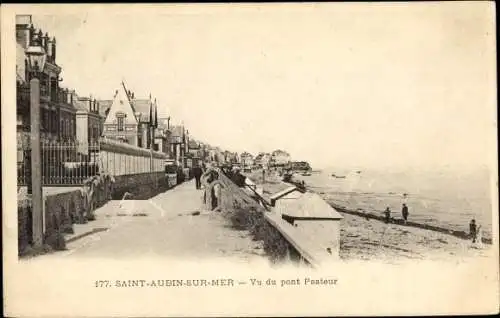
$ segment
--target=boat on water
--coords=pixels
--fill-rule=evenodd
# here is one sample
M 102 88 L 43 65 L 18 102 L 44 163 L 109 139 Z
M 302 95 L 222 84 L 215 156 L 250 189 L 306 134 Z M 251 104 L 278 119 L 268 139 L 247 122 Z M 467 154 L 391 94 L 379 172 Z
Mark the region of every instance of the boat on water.
M 346 176 L 341 176 L 334 174 L 330 175 L 335 178 L 342 179 L 346 178 Z
M 305 171 L 307 172 L 303 172 L 302 175 L 303 176 L 310 176 L 313 174 L 309 171 Z

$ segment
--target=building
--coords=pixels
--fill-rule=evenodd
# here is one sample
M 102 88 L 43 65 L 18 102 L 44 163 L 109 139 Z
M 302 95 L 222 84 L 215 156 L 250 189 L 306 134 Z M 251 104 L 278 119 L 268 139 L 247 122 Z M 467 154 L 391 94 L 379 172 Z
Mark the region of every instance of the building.
M 273 151 L 271 155 L 271 164 L 275 165 L 276 166 L 284 166 L 290 163 L 291 159 L 291 157 L 286 151 L 280 150 L 279 149 L 274 151 Z
M 183 162 L 184 150 L 185 150 L 184 143 L 184 127 L 179 125 L 176 125 L 172 126 L 170 131 L 171 133 L 169 142 L 170 150 L 170 154 L 171 154 L 170 158 L 176 160 L 177 164 L 181 164 Z
M 260 152 L 255 158 L 255 164 L 261 167 L 268 167 L 270 163 L 271 157 L 272 156 L 268 153 Z
M 158 118 L 158 126 L 155 130 L 155 139 L 153 147 L 156 151 L 162 152 L 170 156 L 171 154 L 170 140 L 171 138 L 170 121 L 170 117 L 166 118 Z
M 56 41 L 55 37 L 50 37 L 47 33 L 43 34 L 42 30 L 36 31 L 32 23 L 32 17 L 29 15 L 18 15 L 16 18 L 16 84 L 17 94 L 16 104 L 17 126 L 18 138 L 22 139 L 29 135 L 30 129 L 30 90 L 29 83 L 33 75 L 33 70 L 30 66 L 27 58 L 26 51 L 30 46 L 35 46 L 42 47 L 46 54 L 44 67 L 38 75 L 40 82 L 40 113 L 41 117 L 40 128 L 41 140 L 50 141 L 71 140 L 75 140 L 76 127 L 75 118 L 76 110 L 72 104 L 70 98 L 67 98 L 68 94 L 59 87 L 61 67 L 57 65 L 56 58 Z
M 201 158 L 202 156 L 201 149 L 201 145 L 196 140 L 192 139 L 188 141 L 188 153 L 195 158 Z
M 157 116 L 157 104 L 149 96 L 149 99 L 139 99 L 135 98 L 135 94 L 126 88 L 123 82 L 115 92 L 113 99 L 110 104 L 107 100 L 101 104 L 110 107 L 104 110 L 106 117 L 103 126 L 102 136 L 108 138 L 118 140 L 138 147 L 147 148 L 154 147 L 152 148 L 158 151 L 166 138 L 165 133 L 155 130 L 155 142 L 152 141 L 152 135 L 149 128 L 151 124 L 158 123 Z M 154 108 L 154 117 L 150 118 L 153 114 Z
M 248 152 L 242 152 L 240 156 L 240 161 L 243 166 L 243 167 L 247 167 L 251 168 L 254 164 L 254 159 L 253 155 Z
M 88 156 L 92 157 L 91 154 L 93 148 L 96 144 L 101 136 L 105 117 L 101 114 L 99 102 L 91 97 L 79 97 L 73 92 L 73 99 L 77 110 L 76 113 L 76 138 L 78 150 L 77 149 L 79 155 L 82 160 Z

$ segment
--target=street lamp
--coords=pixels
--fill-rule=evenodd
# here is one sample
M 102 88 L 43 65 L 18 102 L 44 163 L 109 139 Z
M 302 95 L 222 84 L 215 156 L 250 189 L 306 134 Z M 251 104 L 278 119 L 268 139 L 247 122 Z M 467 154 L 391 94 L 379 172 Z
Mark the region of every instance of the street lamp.
M 25 51 L 28 58 L 29 66 L 32 74 L 30 82 L 30 120 L 31 126 L 30 137 L 30 148 L 28 151 L 27 165 L 28 169 L 28 194 L 31 194 L 32 205 L 33 247 L 41 247 L 43 243 L 43 208 L 42 204 L 43 200 L 42 195 L 42 176 L 40 134 L 40 82 L 38 78 L 43 71 L 46 59 L 45 51 L 42 46 L 37 46 L 31 46 Z
M 44 67 L 46 59 L 46 53 L 43 47 L 41 46 L 29 46 L 27 50 L 26 49 L 26 54 L 28 57 L 29 66 L 30 68 L 33 72 L 35 77 L 36 77 L 40 76 L 38 74 L 44 70 Z

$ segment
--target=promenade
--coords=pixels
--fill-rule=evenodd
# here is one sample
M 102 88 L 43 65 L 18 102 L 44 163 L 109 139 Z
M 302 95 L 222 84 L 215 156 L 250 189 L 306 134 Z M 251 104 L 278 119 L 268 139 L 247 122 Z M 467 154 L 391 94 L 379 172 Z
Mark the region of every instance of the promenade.
M 196 190 L 192 180 L 147 200 L 129 200 L 121 201 L 113 200 L 95 211 L 96 220 L 83 224 L 75 224 L 75 234 L 67 240 L 67 250 L 44 255 L 44 258 L 64 257 L 73 258 L 89 258 L 138 259 L 146 257 L 173 257 L 177 259 L 210 259 L 222 257 L 236 261 L 265 260 L 260 242 L 252 241 L 247 231 L 235 230 L 230 225 L 219 213 L 202 210 L 202 202 L 203 190 Z

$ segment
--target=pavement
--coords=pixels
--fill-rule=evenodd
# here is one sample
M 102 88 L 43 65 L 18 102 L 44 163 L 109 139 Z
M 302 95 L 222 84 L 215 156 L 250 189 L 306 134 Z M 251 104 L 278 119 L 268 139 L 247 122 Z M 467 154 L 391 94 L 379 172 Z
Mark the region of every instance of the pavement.
M 84 257 L 121 259 L 156 256 L 178 257 L 186 259 L 213 258 L 237 258 L 241 260 L 265 259 L 261 242 L 252 241 L 250 234 L 246 231 L 236 230 L 229 225 L 229 221 L 216 212 L 202 211 L 203 190 L 196 190 L 193 179 L 148 200 L 113 200 L 95 211 L 96 219 L 85 224 L 75 224 L 75 233 L 67 236 L 67 250 L 44 255 L 43 257 L 59 257 L 80 258 Z

